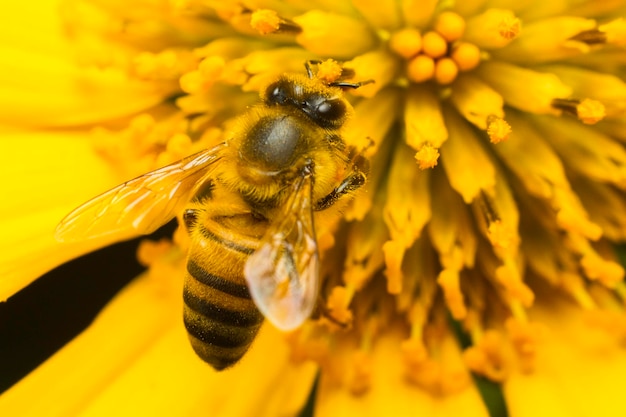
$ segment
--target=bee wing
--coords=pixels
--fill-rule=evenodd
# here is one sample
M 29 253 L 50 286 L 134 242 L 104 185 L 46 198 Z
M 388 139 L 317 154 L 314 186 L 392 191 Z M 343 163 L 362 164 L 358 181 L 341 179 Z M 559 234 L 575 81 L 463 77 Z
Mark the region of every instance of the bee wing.
M 244 268 L 244 273 L 252 297 L 259 310 L 278 328 L 284 331 L 292 330 L 300 326 L 310 315 L 316 303 L 319 281 L 319 258 L 313 221 L 312 192 L 313 178 L 310 174 L 299 178 L 295 181 L 291 195 L 283 210 L 274 222 L 269 226 L 260 246 L 248 259 Z
M 174 163 L 150 172 L 128 181 L 90 200 L 67 215 L 56 228 L 55 236 L 58 241 L 74 241 L 118 234 L 122 237 L 127 237 L 151 233 L 175 216 L 181 205 L 187 203 L 193 194 L 211 172 L 210 168 L 219 158 L 219 151 L 226 145 L 222 144 L 199 152 Z

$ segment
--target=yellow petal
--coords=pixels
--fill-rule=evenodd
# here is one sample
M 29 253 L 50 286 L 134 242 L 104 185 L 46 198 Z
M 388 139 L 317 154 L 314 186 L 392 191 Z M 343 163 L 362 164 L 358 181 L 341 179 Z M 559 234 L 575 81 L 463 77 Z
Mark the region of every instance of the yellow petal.
M 626 405 L 621 401 L 622 389 L 620 381 L 626 370 L 626 353 L 616 338 L 608 331 L 593 325 L 588 314 L 569 301 L 553 292 L 538 302 L 530 312 L 531 317 L 547 325 L 549 330 L 537 349 L 537 366 L 532 374 L 512 374 L 503 387 L 511 416 L 524 417 L 591 415 L 617 417 L 626 414 Z
M 438 149 L 445 142 L 448 137 L 448 132 L 442 114 L 440 101 L 435 92 L 427 87 L 423 86 L 413 86 L 407 92 L 407 100 L 405 105 L 404 114 L 407 144 L 418 151 L 423 147 L 428 144 Z
M 551 62 L 578 55 L 589 51 L 589 47 L 581 42 L 574 42 L 569 39 L 580 33 L 595 28 L 596 24 L 594 20 L 570 16 L 556 16 L 525 24 L 519 37 L 505 48 L 494 51 L 494 55 L 500 59 L 523 64 L 543 62 Z
M 428 171 L 423 171 L 416 169 L 413 153 L 408 147 L 401 145 L 394 152 L 394 157 L 389 174 L 387 185 L 387 196 L 383 213 L 384 218 L 393 240 L 398 240 L 407 248 L 412 245 L 415 240 L 421 233 L 423 228 L 431 217 L 429 190 L 429 178 Z
M 174 289 L 177 285 L 177 281 L 156 280 L 145 274 L 125 288 L 100 314 L 89 328 L 43 364 L 0 397 L 0 412 L 4 415 L 39 416 L 59 416 L 76 415 L 82 411 L 130 364 L 142 357 L 146 350 L 179 321 L 178 313 L 181 309 L 181 298 Z M 31 401 L 35 394 L 40 400 Z
M 120 70 L 80 67 L 77 63 L 70 44 L 64 33 L 58 11 L 59 1 L 51 0 L 39 3 L 36 8 L 29 8 L 15 4 L 4 13 L 11 16 L 0 30 L 0 121 L 30 125 L 64 125 L 83 124 L 123 116 L 159 104 L 172 90 L 136 80 L 132 80 Z
M 453 84 L 451 99 L 455 106 L 464 117 L 470 122 L 483 130 L 487 129 L 490 117 L 504 118 L 504 113 L 503 108 L 504 102 L 502 96 L 495 91 L 490 87 L 479 79 L 471 75 L 463 75 Z
M 295 415 L 303 406 L 308 396 L 318 369 L 313 363 L 297 365 L 290 362 L 289 349 L 282 333 L 269 326 L 265 326 L 246 357 L 232 369 L 219 373 L 200 360 L 190 347 L 182 322 L 182 300 L 180 289 L 183 268 L 179 265 L 176 269 L 172 266 L 162 274 L 144 274 L 124 289 L 101 313 L 89 328 L 46 362 L 0 397 L 0 414 L 5 415 L 36 416 L 65 416 L 78 414 L 88 416 L 185 415 L 192 416 L 205 413 L 215 416 L 262 416 Z M 31 401 L 35 395 L 42 401 Z
M 511 10 L 491 8 L 478 15 L 474 16 L 467 21 L 467 28 L 464 39 L 469 42 L 475 44 L 481 48 L 488 49 L 501 48 L 506 46 L 518 36 L 521 31 L 521 21 L 514 14 Z
M 503 96 L 506 103 L 523 111 L 542 114 L 560 114 L 560 111 L 555 110 L 552 105 L 554 99 L 569 97 L 572 93 L 571 88 L 566 85 L 554 74 L 539 72 L 501 61 L 490 61 L 482 64 L 476 71 L 483 81 L 490 85 Z
M 381 29 L 387 29 L 387 30 L 395 28 L 400 24 L 401 19 L 398 8 L 394 2 L 383 2 L 375 0 L 354 0 L 352 3 L 365 19 L 369 21 L 372 26 Z
M 450 131 L 450 137 L 441 149 L 441 153 L 445 171 L 451 186 L 461 195 L 466 203 L 470 203 L 473 199 L 477 197 L 481 190 L 491 189 L 495 184 L 495 170 L 492 160 L 480 143 L 475 133 L 466 122 L 452 111 L 447 111 L 446 116 L 447 125 Z
M 626 83 L 619 77 L 613 74 L 594 71 L 588 69 L 571 66 L 559 65 L 552 65 L 541 68 L 543 70 L 556 74 L 562 81 L 573 89 L 574 96 L 578 98 L 589 98 L 600 101 L 604 106 L 609 116 L 621 116 L 626 108 Z
M 476 387 L 463 387 L 459 392 L 435 396 L 407 382 L 403 377 L 404 371 L 402 361 L 396 359 L 401 354 L 400 347 L 403 337 L 398 331 L 392 331 L 379 337 L 371 354 L 371 372 L 372 380 L 370 389 L 361 395 L 354 395 L 344 388 L 338 387 L 333 379 L 322 373 L 315 408 L 316 416 L 339 416 L 356 415 L 365 417 L 386 415 L 400 417 L 420 415 L 429 416 L 446 416 L 461 415 L 470 417 L 477 416 L 489 416 Z M 341 377 L 345 380 L 350 378 L 350 372 Z M 457 346 L 455 355 L 459 356 Z
M 598 181 L 612 183 L 622 189 L 626 186 L 626 151 L 622 145 L 614 140 L 610 135 L 605 135 L 591 127 L 582 124 L 573 119 L 561 118 L 558 123 L 554 123 L 554 119 L 546 117 L 537 117 L 533 120 L 543 136 L 548 138 L 568 169 Z
M 54 229 L 63 217 L 78 205 L 117 183 L 120 179 L 115 176 L 107 163 L 96 154 L 86 135 L 71 133 L 30 133 L 5 130 L 0 157 L 0 174 L 5 181 L 4 192 L 5 198 L 0 211 L 0 221 L 3 232 L 0 241 L 0 250 L 2 257 L 0 264 L 0 300 L 4 300 L 47 271 L 73 258 L 110 243 L 99 239 L 71 244 L 60 244 L 54 240 Z M 37 261 L 33 263 L 33 256 L 37 256 Z
M 317 10 L 311 10 L 302 15 L 294 17 L 294 21 L 302 27 L 302 32 L 296 36 L 297 42 L 310 51 L 322 56 L 342 58 L 350 58 L 366 52 L 372 48 L 376 41 L 373 31 L 362 21 L 353 17 Z

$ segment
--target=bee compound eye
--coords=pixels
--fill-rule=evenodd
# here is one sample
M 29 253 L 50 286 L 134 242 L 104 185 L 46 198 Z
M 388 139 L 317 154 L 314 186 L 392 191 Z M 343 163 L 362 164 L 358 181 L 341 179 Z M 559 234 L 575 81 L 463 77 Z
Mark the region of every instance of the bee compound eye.
M 266 91 L 266 101 L 270 104 L 277 104 L 281 105 L 287 103 L 289 94 L 287 87 L 283 81 L 277 81 L 269 86 Z
M 342 124 L 341 123 L 346 114 L 346 106 L 342 100 L 316 96 L 310 98 L 303 107 L 303 109 L 313 120 L 317 124 L 322 127 L 331 127 Z

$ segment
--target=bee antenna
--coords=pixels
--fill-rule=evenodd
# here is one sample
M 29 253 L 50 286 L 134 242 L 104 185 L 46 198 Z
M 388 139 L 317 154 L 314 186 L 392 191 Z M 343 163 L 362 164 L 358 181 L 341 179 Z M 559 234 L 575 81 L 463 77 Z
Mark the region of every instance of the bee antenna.
M 305 61 L 305 68 L 307 72 L 308 77 L 311 79 L 315 78 L 314 77 L 313 71 L 311 67 L 313 65 L 318 65 L 322 62 L 318 60 L 307 60 L 309 61 Z
M 375 82 L 374 80 L 368 80 L 364 81 L 355 83 L 340 81 L 329 83 L 329 86 L 344 88 L 351 88 L 356 89 L 362 86 L 367 84 L 371 84 Z

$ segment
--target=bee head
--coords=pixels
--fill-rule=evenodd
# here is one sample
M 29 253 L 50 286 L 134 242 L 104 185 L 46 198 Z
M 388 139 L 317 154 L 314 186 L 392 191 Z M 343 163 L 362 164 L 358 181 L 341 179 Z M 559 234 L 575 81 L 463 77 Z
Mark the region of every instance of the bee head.
M 340 89 L 329 86 L 316 79 L 310 79 L 304 76 L 289 75 L 281 77 L 266 88 L 261 96 L 267 106 L 283 106 L 300 111 L 319 127 L 327 129 L 339 129 L 345 121 L 348 111 L 345 99 L 342 96 Z

